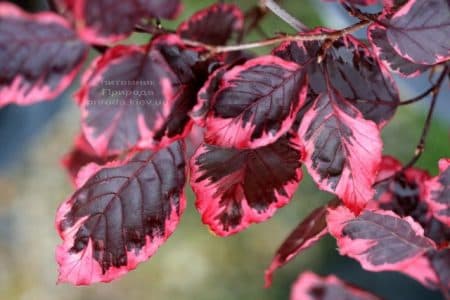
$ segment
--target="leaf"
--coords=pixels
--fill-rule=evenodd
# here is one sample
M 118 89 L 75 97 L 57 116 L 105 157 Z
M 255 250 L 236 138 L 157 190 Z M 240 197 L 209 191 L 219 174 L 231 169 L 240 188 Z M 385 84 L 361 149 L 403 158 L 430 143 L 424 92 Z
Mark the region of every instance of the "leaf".
M 450 249 L 445 249 L 440 251 L 434 251 L 430 256 L 431 264 L 433 268 L 436 273 L 439 280 L 438 284 L 442 291 L 444 295 L 448 298 L 450 295 Z
M 422 284 L 426 287 L 430 289 L 436 289 L 436 285 L 438 284 L 439 280 L 435 271 L 434 271 L 430 261 L 425 253 L 424 255 L 420 256 L 415 260 L 405 267 L 401 272 L 407 275 L 416 280 Z M 428 252 L 432 252 L 436 250 L 431 250 Z
M 233 33 L 239 32 L 243 29 L 244 19 L 243 13 L 236 4 L 216 3 L 197 12 L 179 26 L 176 32 L 183 38 L 190 39 L 212 45 L 224 45 L 232 37 Z
M 90 43 L 101 44 L 109 44 L 125 38 L 132 33 L 136 24 L 140 23 L 141 19 L 158 18 L 175 19 L 180 12 L 182 8 L 180 0 L 125 0 L 112 2 L 108 0 L 98 0 L 94 1 L 82 0 L 77 0 L 73 6 L 74 14 L 77 20 L 78 30 L 81 37 Z M 69 2 L 74 0 L 65 0 Z
M 296 227 L 289 235 L 278 249 L 270 265 L 265 272 L 265 285 L 267 289 L 272 283 L 272 276 L 275 271 L 286 264 L 300 253 L 316 244 L 320 240 L 328 233 L 326 221 L 327 205 L 315 209 L 304 219 Z
M 309 88 L 307 99 L 296 119 L 293 129 L 299 127 L 298 132 L 304 143 L 306 152 L 305 163 L 310 174 L 321 189 L 331 192 L 339 196 L 348 207 L 358 213 L 372 197 L 374 192 L 372 188 L 381 159 L 382 142 L 380 136 L 380 130 L 389 120 L 395 112 L 395 105 L 380 105 L 379 101 L 395 104 L 398 100 L 398 93 L 392 79 L 364 45 L 350 35 L 331 44 L 324 55 L 322 49 L 322 43 L 317 41 L 305 41 L 287 42 L 280 45 L 273 53 L 287 60 L 295 62 L 300 65 L 308 78 Z M 320 28 L 310 32 L 314 34 L 327 32 L 327 29 Z M 317 61 L 318 56 L 322 57 L 321 63 Z
M 98 167 L 83 174 L 85 178 L 78 181 L 81 185 L 75 193 L 59 207 L 56 219 L 56 227 L 63 241 L 57 248 L 56 255 L 59 266 L 59 282 L 66 282 L 78 285 L 85 285 L 97 282 L 108 282 L 123 275 L 153 255 L 161 244 L 165 242 L 175 229 L 186 206 L 186 202 L 183 190 L 185 181 L 185 164 L 181 142 L 176 142 L 158 152 L 142 151 L 123 162 L 116 162 L 104 167 Z
M 254 53 L 248 50 L 241 50 L 237 51 L 227 52 L 223 53 L 223 59 L 224 63 L 233 66 L 237 65 L 242 64 L 248 60 L 249 60 L 258 56 Z
M 440 175 L 429 180 L 425 183 L 426 187 L 425 195 L 424 197 L 428 204 L 434 216 L 439 220 L 448 226 L 450 226 L 450 159 L 441 159 L 439 162 Z
M 383 0 L 383 5 L 385 10 L 391 10 L 393 11 L 397 9 L 406 3 L 409 0 Z
M 309 271 L 306 271 L 301 274 L 292 287 L 291 296 L 290 300 L 336 300 L 340 299 L 344 300 L 381 300 L 380 298 L 366 291 L 360 289 L 341 280 L 334 275 L 330 275 L 326 277 L 321 277 Z
M 377 176 L 377 182 L 382 182 L 380 183 L 387 182 L 394 177 L 393 176 L 402 170 L 402 166 L 401 162 L 394 157 L 392 156 L 387 155 L 383 156 Z
M 424 227 L 429 221 L 428 206 L 424 200 L 425 194 L 425 189 L 424 182 L 430 178 L 429 172 L 415 168 L 409 168 L 400 172 L 402 169 L 402 164 L 393 157 L 385 156 L 382 161 L 377 179 L 378 184 L 375 185 L 376 195 L 373 199 L 378 203 L 379 207 L 385 210 L 390 210 L 402 217 L 410 216 Z M 382 180 L 389 178 L 389 180 Z
M 435 243 L 424 236 L 423 228 L 410 217 L 401 218 L 393 212 L 380 210 L 370 211 L 364 211 L 357 217 L 346 208 L 342 206 L 329 211 L 327 218 L 328 229 L 331 235 L 336 238 L 340 254 L 349 256 L 357 260 L 364 269 L 377 272 L 382 271 L 399 271 L 415 278 L 424 284 L 435 281 L 435 275 L 429 267 L 429 261 L 423 256 L 427 251 L 435 249 Z
M 194 120 L 194 122 L 200 126 L 205 127 L 206 125 L 206 118 L 211 109 L 211 107 L 213 100 L 212 98 L 219 88 L 220 82 L 224 74 L 229 70 L 229 66 L 223 65 L 215 70 L 209 77 L 203 86 L 199 91 L 197 95 L 197 102 L 190 113 L 190 117 Z
M 423 226 L 425 230 L 425 235 L 434 241 L 437 245 L 439 249 L 441 249 L 450 246 L 450 227 L 436 219 L 435 217 L 431 217 L 427 223 Z
M 322 50 L 323 42 L 313 41 L 307 41 L 285 42 L 273 51 L 273 54 L 286 60 L 295 62 L 301 66 L 308 76 L 310 97 L 323 93 L 327 93 L 330 87 L 338 91 L 346 99 L 361 111 L 365 119 L 374 121 L 381 129 L 391 118 L 395 112 L 399 97 L 396 85 L 392 78 L 385 68 L 379 63 L 377 58 L 371 53 L 365 45 L 350 35 L 335 41 L 324 54 Z M 312 34 L 318 34 L 330 31 L 324 28 L 319 28 L 310 32 Z M 323 57 L 321 63 L 316 62 L 318 56 Z
M 12 4 L 3 1 L 0 5 L 0 58 L 2 70 L 0 74 L 0 107 L 8 104 L 29 105 L 41 101 L 54 99 L 63 92 L 71 83 L 77 74 L 87 55 L 87 47 L 76 35 L 65 20 L 56 14 L 48 13 L 29 14 Z
M 432 178 L 427 171 L 415 168 L 410 168 L 403 170 L 402 164 L 394 158 L 389 156 L 385 156 L 382 161 L 377 178 L 378 183 L 374 186 L 376 191 L 374 198 L 370 206 L 374 208 L 380 208 L 388 211 L 392 211 L 401 217 L 405 217 L 410 216 L 424 228 L 425 235 L 432 240 L 439 246 L 444 248 L 450 238 L 450 228 L 433 217 L 429 206 L 426 201 L 426 182 Z
M 190 132 L 184 139 L 184 140 L 186 144 L 186 156 L 189 161 L 191 159 L 197 149 L 204 141 L 204 128 L 201 127 L 195 124 L 194 125 Z
M 215 145 L 205 144 L 199 147 L 190 162 L 191 174 L 190 182 L 196 196 L 196 206 L 202 217 L 203 223 L 207 224 L 214 233 L 220 236 L 227 236 L 238 232 L 246 228 L 251 224 L 264 221 L 272 216 L 278 208 L 282 207 L 290 201 L 295 190 L 302 178 L 301 165 L 300 160 L 304 154 L 296 136 L 284 136 L 273 144 L 254 149 L 223 148 Z
M 197 125 L 204 127 L 206 127 L 206 118 L 211 109 L 212 104 L 215 93 L 219 90 L 221 81 L 225 73 L 231 69 L 235 66 L 241 65 L 250 59 L 255 58 L 250 53 L 241 51 L 239 52 L 227 52 L 222 59 L 223 63 L 217 65 L 215 69 L 213 70 L 204 84 L 199 91 L 197 95 L 197 103 L 194 107 L 190 113 L 190 116 Z
M 77 175 L 82 168 L 90 163 L 94 163 L 100 165 L 106 164 L 108 162 L 114 159 L 114 156 L 106 157 L 101 157 L 97 155 L 95 151 L 88 142 L 85 137 L 81 132 L 75 139 L 74 145 L 70 152 L 65 155 L 62 160 L 63 167 L 65 167 L 73 182 L 75 182 Z
M 134 147 L 151 148 L 162 147 L 177 139 L 182 138 L 187 135 L 193 124 L 188 114 L 196 103 L 196 95 L 207 76 L 195 71 L 200 53 L 196 49 L 185 48 L 180 42 L 179 38 L 173 35 L 159 37 L 146 47 L 134 46 L 118 46 L 109 50 L 100 58 L 93 62 L 91 68 L 85 75 L 81 89 L 78 94 L 78 101 L 82 111 L 82 127 L 88 141 L 99 155 L 118 154 Z
M 400 8 L 384 26 L 388 41 L 398 54 L 410 61 L 417 64 L 432 65 L 443 62 L 450 59 L 450 21 L 450 6 L 447 0 L 431 0 L 427 1 L 415 0 L 409 0 L 405 5 Z
M 274 56 L 263 56 L 248 60 L 243 66 L 236 66 L 224 74 L 220 81 L 218 90 L 214 93 L 211 111 L 207 114 L 205 139 L 207 143 L 225 147 L 246 148 L 252 148 L 261 147 L 274 142 L 288 131 L 295 119 L 296 113 L 300 110 L 306 95 L 306 81 L 300 69 L 297 65 Z
M 377 56 L 390 70 L 399 74 L 405 77 L 415 77 L 421 74 L 429 69 L 431 67 L 424 65 L 416 64 L 406 58 L 400 56 L 389 42 L 387 36 L 386 29 L 382 26 L 377 23 L 372 23 L 368 28 L 368 37 L 373 49 Z M 388 22 L 387 19 L 383 17 L 378 18 L 383 22 Z
M 330 90 L 328 94 L 322 94 L 318 96 L 312 107 L 304 116 L 299 129 L 299 135 L 303 138 L 306 154 L 304 161 L 309 173 L 318 184 L 320 189 L 336 194 L 349 208 L 358 213 L 373 196 L 374 192 L 372 186 L 375 181 L 376 175 L 381 159 L 382 143 L 378 127 L 371 121 L 365 120 L 359 111 L 354 107 L 336 91 Z

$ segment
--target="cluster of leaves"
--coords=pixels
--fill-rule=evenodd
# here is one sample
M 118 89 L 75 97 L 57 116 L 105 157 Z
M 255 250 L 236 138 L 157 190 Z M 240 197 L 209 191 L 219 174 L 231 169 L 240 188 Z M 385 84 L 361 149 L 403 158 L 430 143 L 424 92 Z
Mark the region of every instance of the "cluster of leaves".
M 450 288 L 450 251 L 448 245 L 450 230 L 450 160 L 440 160 L 441 173 L 435 177 L 382 154 L 381 131 L 394 115 L 401 101 L 390 71 L 409 77 L 441 69 L 441 76 L 425 95 L 433 94 L 433 108 L 438 90 L 447 76 L 450 56 L 450 5 L 448 0 L 383 0 L 383 10 L 377 14 L 363 13 L 360 6 L 375 4 L 375 0 L 342 1 L 349 12 L 361 19 L 355 25 L 339 30 L 316 28 L 251 44 L 225 45 L 233 40 L 239 41 L 251 28 L 244 12 L 235 4 L 218 3 L 197 12 L 173 31 L 161 28 L 159 18 L 176 18 L 182 7 L 179 0 L 161 0 L 120 1 L 120 5 L 110 5 L 110 1 L 61 0 L 51 2 L 56 11 L 31 15 L 10 4 L 0 2 L 0 33 L 2 72 L 0 76 L 0 105 L 14 104 L 25 105 L 55 98 L 71 84 L 86 59 L 90 45 L 101 52 L 84 74 L 75 98 L 81 112 L 81 131 L 72 150 L 63 160 L 77 189 L 57 210 L 56 227 L 63 241 L 57 248 L 60 281 L 81 285 L 114 280 L 149 258 L 174 231 L 186 206 L 184 187 L 188 177 L 196 196 L 196 206 L 205 224 L 218 236 L 228 236 L 273 216 L 276 210 L 289 202 L 301 181 L 303 164 L 320 189 L 335 195 L 335 200 L 315 210 L 303 220 L 281 246 L 266 273 L 267 286 L 275 270 L 328 234 L 336 238 L 340 253 L 354 258 L 367 270 L 404 272 L 430 288 L 439 288 L 446 294 Z M 311 273 L 304 273 L 294 287 L 292 299 L 343 299 L 344 295 L 358 299 L 379 299 L 333 277 L 321 278 Z M 151 33 L 151 40 L 143 45 L 116 44 L 137 30 Z M 244 49 L 278 43 L 270 54 L 257 57 Z M 366 26 L 369 46 L 350 34 Z

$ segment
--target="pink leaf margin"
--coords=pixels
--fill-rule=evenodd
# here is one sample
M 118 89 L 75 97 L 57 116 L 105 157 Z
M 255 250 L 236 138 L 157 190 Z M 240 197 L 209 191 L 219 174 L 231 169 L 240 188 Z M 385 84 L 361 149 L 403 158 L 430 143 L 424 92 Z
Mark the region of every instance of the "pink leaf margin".
M 77 21 L 77 29 L 78 33 L 82 39 L 88 42 L 93 44 L 110 45 L 120 41 L 130 36 L 132 32 L 132 29 L 130 32 L 122 34 L 118 34 L 102 35 L 98 29 L 87 25 L 85 21 L 85 17 L 84 10 L 87 4 L 88 0 L 65 0 L 70 3 L 68 6 L 73 12 Z M 170 16 L 166 16 L 170 19 L 174 19 L 178 17 L 183 10 L 183 6 L 180 2 L 177 8 Z
M 338 286 L 346 290 L 350 294 L 355 297 L 350 299 L 367 300 L 382 300 L 374 295 L 370 293 L 353 286 L 341 280 L 337 276 L 331 275 L 325 277 L 321 277 L 310 271 L 304 271 L 298 278 L 292 287 L 290 300 L 318 300 L 319 298 L 314 297 L 308 292 L 312 289 L 316 287 L 331 285 L 334 286 Z M 343 300 L 341 299 L 335 299 L 338 300 Z
M 177 34 L 181 35 L 185 32 L 189 32 L 189 25 L 197 23 L 201 23 L 206 16 L 211 13 L 217 13 L 219 12 L 223 14 L 231 14 L 235 18 L 235 22 L 232 29 L 235 31 L 241 31 L 244 25 L 244 15 L 240 8 L 236 4 L 221 3 L 217 3 L 203 9 L 195 13 L 187 20 L 181 23 L 177 29 Z
M 397 54 L 401 56 L 407 60 L 417 64 L 430 65 L 434 65 L 442 63 L 450 59 L 450 49 L 447 49 L 447 55 L 445 56 L 438 55 L 434 57 L 435 59 L 434 61 L 424 60 L 419 61 L 418 58 L 414 59 L 405 52 L 398 48 L 395 44 L 395 40 L 391 39 L 389 34 L 387 34 L 387 38 L 391 45 L 395 50 Z M 408 14 L 414 5 L 423 1 L 419 0 L 408 0 L 391 18 L 391 20 L 401 17 Z M 450 26 L 450 23 L 448 23 L 447 26 Z M 442 2 L 445 6 L 444 0 Z
M 265 288 L 269 288 L 272 283 L 272 278 L 275 271 L 286 264 L 299 254 L 309 248 L 315 245 L 321 239 L 328 234 L 325 217 L 327 212 L 327 206 L 322 206 L 313 211 L 303 220 L 300 223 L 281 245 L 271 263 L 265 272 Z M 282 257 L 280 253 L 285 245 L 285 243 L 289 243 L 296 244 L 295 250 L 292 246 L 288 247 L 293 250 L 286 257 Z M 320 221 L 324 223 L 319 225 L 324 227 L 313 235 L 310 235 L 311 232 L 317 231 L 316 227 Z M 300 232 L 297 230 L 304 228 L 305 230 Z M 290 239 L 294 239 L 291 242 Z M 297 235 L 299 236 L 297 240 Z
M 125 46 L 119 45 L 109 50 L 102 56 L 97 58 L 91 63 L 90 67 L 83 76 L 80 90 L 75 94 L 76 100 L 81 109 L 82 120 L 87 118 L 89 114 L 87 107 L 89 99 L 89 90 L 94 86 L 98 84 L 102 81 L 103 75 L 111 64 L 120 64 L 124 58 L 135 53 L 146 53 L 146 48 L 142 46 Z M 156 147 L 153 141 L 154 129 L 161 127 L 167 117 L 170 113 L 172 107 L 176 99 L 172 85 L 167 78 L 163 78 L 160 83 L 163 88 L 163 94 L 165 99 L 162 111 L 162 115 L 156 120 L 152 129 L 147 127 L 141 114 L 136 121 L 138 124 L 140 138 L 135 145 L 129 145 L 129 149 L 136 148 L 144 148 L 158 149 L 168 144 L 169 140 L 162 140 Z M 114 134 L 114 126 L 110 127 L 98 137 L 94 133 L 94 128 L 90 127 L 82 121 L 82 129 L 86 138 L 98 155 L 103 156 L 114 154 L 120 154 L 122 150 L 114 150 L 108 149 L 108 144 L 110 139 Z M 190 121 L 190 126 L 187 126 L 189 131 L 194 123 Z M 120 120 L 111 120 L 111 122 L 117 122 Z
M 352 129 L 352 136 L 353 146 L 347 141 L 342 141 L 343 144 L 348 144 L 348 146 L 344 146 L 344 152 L 348 151 L 350 153 L 344 153 L 345 159 L 349 162 L 343 169 L 335 189 L 331 188 L 326 182 L 327 178 L 321 179 L 321 175 L 314 169 L 312 155 L 315 148 L 314 140 L 310 141 L 304 142 L 306 156 L 304 161 L 309 173 L 318 185 L 320 189 L 335 194 L 340 197 L 347 207 L 358 213 L 363 209 L 372 198 L 375 192 L 372 186 L 374 184 L 376 177 L 382 158 L 382 142 L 378 126 L 373 122 L 363 118 L 362 114 L 347 101 L 342 98 L 346 105 L 357 115 L 356 119 L 351 117 L 345 113 L 333 103 L 329 104 L 334 106 L 334 112 L 341 121 L 345 122 L 348 127 Z M 305 136 L 309 126 L 317 115 L 316 111 L 311 108 L 305 115 L 298 131 L 300 136 Z M 356 180 L 352 176 L 359 176 Z
M 220 203 L 220 194 L 216 193 L 221 184 L 227 184 L 224 180 L 217 182 L 211 182 L 210 179 L 196 182 L 203 175 L 200 169 L 196 162 L 196 158 L 203 153 L 208 151 L 203 143 L 198 149 L 190 161 L 190 184 L 196 196 L 195 204 L 202 217 L 202 222 L 208 226 L 213 233 L 221 237 L 229 236 L 237 233 L 247 228 L 251 225 L 265 221 L 273 216 L 277 210 L 290 202 L 297 188 L 303 177 L 302 167 L 299 167 L 296 171 L 297 180 L 290 181 L 284 186 L 287 196 L 280 195 L 278 192 L 275 192 L 278 201 L 271 203 L 263 213 L 251 208 L 247 202 L 243 194 L 240 200 L 243 212 L 241 223 L 230 230 L 224 230 L 221 225 L 220 221 L 215 218 L 222 210 Z M 303 149 L 300 145 L 299 137 L 295 135 L 291 141 L 292 145 L 303 154 Z
M 428 259 L 425 255 L 425 250 L 410 258 L 406 259 L 399 263 L 378 265 L 378 266 L 371 264 L 367 259 L 364 252 L 376 244 L 372 241 L 366 240 L 361 240 L 355 241 L 343 234 L 343 228 L 347 222 L 353 220 L 356 216 L 347 208 L 343 206 L 336 207 L 338 208 L 328 210 L 327 221 L 328 230 L 332 236 L 336 238 L 337 243 L 340 254 L 348 256 L 358 261 L 365 270 L 376 272 L 385 271 L 396 271 L 401 272 L 417 280 L 426 286 L 432 286 L 432 283 L 438 282 L 437 275 L 433 270 Z M 418 236 L 424 237 L 424 229 L 410 217 L 401 218 L 392 211 L 378 210 L 373 210 L 374 213 L 394 217 L 406 221 Z M 432 246 L 437 247 L 432 240 L 427 239 Z
M 450 226 L 450 215 L 441 213 L 441 212 L 446 210 L 450 211 L 450 203 L 444 203 L 436 201 L 433 193 L 442 189 L 446 188 L 439 182 L 440 176 L 435 176 L 437 177 L 432 178 L 425 183 L 425 194 L 424 198 L 429 206 L 434 216 L 439 220 L 448 226 Z M 441 174 L 448 170 L 450 167 L 450 158 L 447 158 L 439 160 L 439 169 Z
M 253 140 L 251 138 L 255 125 L 250 121 L 244 126 L 242 126 L 242 117 L 239 117 L 239 122 L 232 118 L 223 118 L 214 116 L 212 111 L 207 115 L 206 124 L 205 140 L 209 143 L 226 147 L 234 147 L 242 149 L 249 148 L 256 148 L 268 145 L 276 141 L 290 129 L 295 120 L 297 114 L 305 102 L 307 94 L 307 85 L 303 84 L 298 96 L 299 99 L 298 104 L 290 109 L 290 115 L 283 121 L 279 130 L 275 133 L 270 133 L 264 132 L 260 137 Z M 212 101 L 215 102 L 216 95 L 225 89 L 230 87 L 228 82 L 236 78 L 239 78 L 239 74 L 246 71 L 249 68 L 262 65 L 278 65 L 291 72 L 295 72 L 299 70 L 299 65 L 295 63 L 286 61 L 273 55 L 267 55 L 248 60 L 245 64 L 236 66 L 224 74 L 221 80 L 220 87 L 213 97 Z
M 21 106 L 30 105 L 45 100 L 52 100 L 58 96 L 68 88 L 77 75 L 88 54 L 86 50 L 85 56 L 75 68 L 62 79 L 54 90 L 50 90 L 48 86 L 42 85 L 39 87 L 33 87 L 31 92 L 25 93 L 27 86 L 23 86 L 23 78 L 20 76 L 15 78 L 13 82 L 9 87 L 0 89 L 0 107 L 13 103 Z M 34 22 L 49 24 L 55 24 L 70 29 L 71 27 L 69 23 L 63 18 L 51 12 L 42 12 L 34 14 L 29 14 L 13 4 L 5 2 L 0 2 L 0 18 L 7 17 L 7 18 L 22 19 L 28 20 Z
M 111 266 L 104 274 L 101 266 L 93 257 L 93 244 L 90 238 L 88 244 L 84 250 L 78 253 L 72 253 L 70 250 L 74 244 L 75 236 L 77 232 L 88 217 L 81 218 L 72 226 L 62 231 L 59 225 L 63 221 L 65 216 L 70 210 L 72 206 L 71 197 L 61 204 L 57 210 L 55 221 L 55 227 L 63 242 L 57 246 L 55 254 L 56 260 L 59 266 L 57 283 L 70 283 L 77 286 L 88 285 L 101 282 L 106 283 L 121 277 L 130 271 L 134 270 L 139 264 L 147 260 L 156 253 L 158 249 L 172 234 L 175 230 L 185 210 L 187 203 L 186 197 L 184 192 L 182 192 L 179 201 L 179 214 L 177 214 L 177 207 L 171 206 L 171 215 L 165 222 L 165 231 L 163 236 L 155 238 L 152 241 L 148 236 L 145 244 L 139 252 L 134 251 L 136 250 L 127 251 L 127 265 L 119 267 Z M 82 187 L 85 183 L 101 169 L 120 166 L 125 162 L 115 161 L 109 163 L 104 166 L 100 166 L 94 163 L 89 164 L 80 170 L 76 180 L 76 184 L 78 188 Z

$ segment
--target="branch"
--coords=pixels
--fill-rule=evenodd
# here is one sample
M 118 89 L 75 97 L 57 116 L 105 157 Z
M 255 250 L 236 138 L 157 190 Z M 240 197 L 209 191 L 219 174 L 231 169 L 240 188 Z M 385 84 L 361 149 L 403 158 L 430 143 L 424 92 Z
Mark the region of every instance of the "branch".
M 292 27 L 297 31 L 301 31 L 300 32 L 308 30 L 308 27 L 301 22 L 290 14 L 276 3 L 274 0 L 260 0 L 260 4 L 265 7 L 269 9 L 276 15 Z
M 313 34 L 309 33 L 294 35 L 286 35 L 255 42 L 243 44 L 227 46 L 217 46 L 206 44 L 199 42 L 187 39 L 183 39 L 183 42 L 187 45 L 195 47 L 202 47 L 206 49 L 212 53 L 220 53 L 244 50 L 249 49 L 257 48 L 276 44 L 287 41 L 318 41 L 329 40 L 333 41 L 338 39 L 350 33 L 354 32 L 367 26 L 372 21 L 366 20 L 362 20 L 362 21 L 342 29 L 326 33 Z
M 414 103 L 424 99 L 427 96 L 434 91 L 437 87 L 441 85 L 442 82 L 441 82 L 445 77 L 445 72 L 442 72 L 440 76 L 436 83 L 434 84 L 428 89 L 422 93 L 410 99 L 406 100 L 400 102 L 399 105 L 406 105 Z
M 440 86 L 446 74 L 443 72 L 435 83 L 426 90 L 420 94 L 412 98 L 398 102 L 397 103 L 388 101 L 380 100 L 359 100 L 362 102 L 368 102 L 376 104 L 391 106 L 400 106 L 412 104 L 420 101 L 423 100 L 439 86 Z
M 415 153 L 413 157 L 402 169 L 405 170 L 413 166 L 419 159 L 423 153 L 425 149 L 426 140 L 429 130 L 434 111 L 439 93 L 442 84 L 448 71 L 448 67 L 445 67 L 440 76 L 436 84 L 433 88 L 431 92 L 433 96 L 431 102 L 430 106 L 425 122 L 419 142 L 416 147 Z
M 152 24 L 150 23 L 146 24 L 142 23 L 140 24 L 136 24 L 134 29 L 135 29 L 136 32 L 143 33 L 147 33 L 153 35 L 161 34 L 166 33 L 175 33 L 175 31 L 167 29 L 162 27 L 160 23 L 158 24 Z
M 412 167 L 419 159 L 425 150 L 426 140 L 429 130 L 431 122 L 442 83 L 443 83 L 446 76 L 449 72 L 449 67 L 446 66 L 442 72 L 440 76 L 435 85 L 430 88 L 433 95 L 429 109 L 427 115 L 420 139 L 416 147 L 414 155 L 409 162 L 404 165 L 401 170 L 392 175 L 385 178 L 374 183 L 374 186 L 380 183 L 385 182 L 394 178 L 406 171 L 407 169 Z

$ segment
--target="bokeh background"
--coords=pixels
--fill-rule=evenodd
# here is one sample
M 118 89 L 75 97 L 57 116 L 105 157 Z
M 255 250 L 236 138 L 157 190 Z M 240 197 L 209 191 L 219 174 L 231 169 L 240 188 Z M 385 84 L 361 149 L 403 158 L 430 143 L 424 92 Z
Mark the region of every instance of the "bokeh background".
M 175 233 L 148 262 L 144 263 L 121 279 L 108 284 L 97 284 L 90 287 L 75 287 L 68 285 L 56 285 L 57 268 L 54 258 L 54 248 L 60 242 L 53 225 L 56 208 L 72 191 L 72 187 L 58 160 L 71 148 L 72 141 L 79 129 L 79 113 L 71 98 L 79 83 L 75 83 L 60 99 L 28 107 L 9 106 L 0 110 L 0 299 L 70 300 L 74 299 L 110 300 L 123 299 L 176 300 L 193 299 L 197 300 L 224 299 L 288 299 L 291 285 L 302 271 L 311 270 L 323 275 L 334 273 L 346 280 L 374 292 L 387 299 L 441 299 L 440 294 L 429 291 L 408 277 L 392 272 L 370 273 L 365 271 L 354 261 L 337 255 L 335 241 L 328 237 L 276 273 L 272 289 L 263 289 L 263 274 L 278 246 L 304 216 L 330 199 L 330 195 L 318 191 L 307 175 L 291 203 L 278 211 L 272 219 L 231 237 L 221 238 L 212 235 L 202 223 L 195 209 L 193 193 L 188 189 L 189 205 Z M 384 152 L 406 161 L 411 157 L 423 126 L 428 100 L 421 104 L 400 108 L 396 117 L 383 133 L 385 143 Z M 434 175 L 437 171 L 437 159 L 450 155 L 449 127 L 450 121 L 449 92 L 444 90 L 439 100 L 438 118 L 433 121 L 428 139 L 427 150 L 417 165 L 428 169 Z M 309 26 L 328 25 L 337 29 L 348 21 L 338 6 L 318 1 L 284 0 L 282 5 Z M 422 76 L 408 84 L 398 78 L 403 99 L 414 96 L 427 88 L 428 79 Z M 270 14 L 262 23 L 263 30 L 270 35 L 280 32 L 294 32 L 288 26 Z M 205 0 L 184 0 L 185 10 L 180 19 L 187 17 L 196 10 L 213 2 Z M 46 5 L 40 1 L 13 1 L 30 11 L 45 10 Z M 128 42 L 146 43 L 147 36 L 135 35 Z M 255 1 L 237 1 L 244 9 L 250 7 Z M 178 22 L 163 22 L 164 26 L 174 28 Z M 261 39 L 257 34 L 251 34 L 246 40 Z

